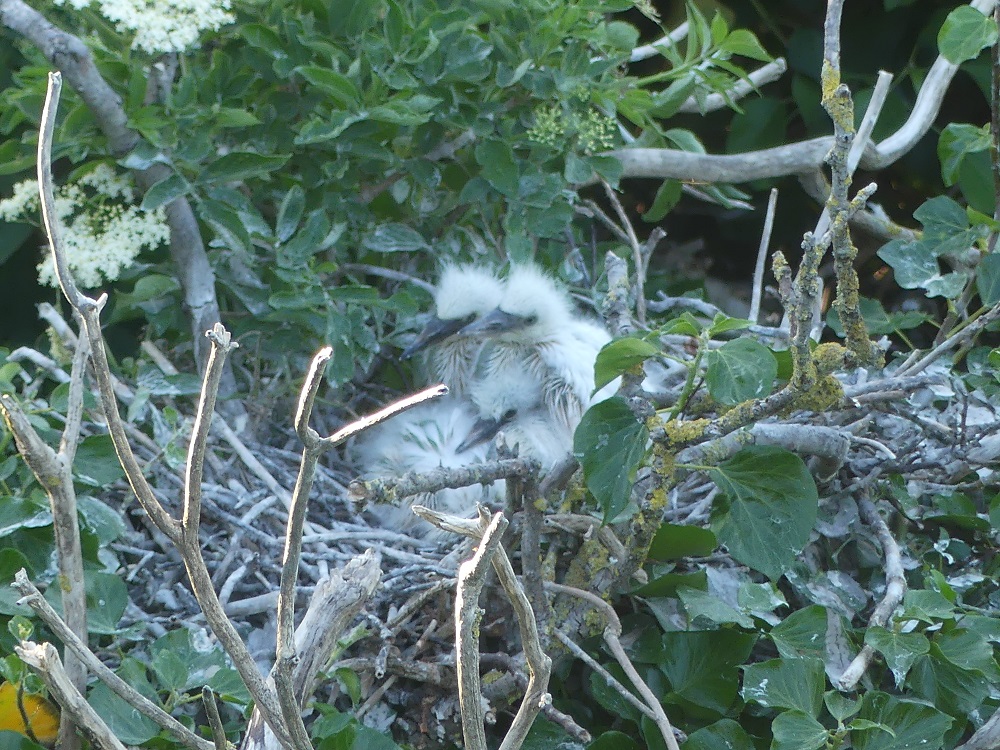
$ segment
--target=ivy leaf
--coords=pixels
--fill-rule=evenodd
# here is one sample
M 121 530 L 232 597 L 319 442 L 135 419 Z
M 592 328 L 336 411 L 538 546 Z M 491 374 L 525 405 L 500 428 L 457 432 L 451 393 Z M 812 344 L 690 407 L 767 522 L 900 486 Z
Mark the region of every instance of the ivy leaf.
M 771 750 L 818 750 L 826 745 L 830 735 L 829 731 L 812 716 L 797 710 L 790 710 L 779 714 L 772 723 L 773 740 L 771 746 Z
M 660 349 L 653 344 L 637 337 L 623 337 L 615 340 L 604 346 L 598 355 L 595 364 L 595 389 L 598 390 L 631 368 L 660 353 Z
M 953 722 L 952 718 L 928 705 L 897 698 L 878 691 L 870 691 L 864 694 L 859 719 L 874 722 L 880 728 L 851 731 L 851 743 L 856 750 L 937 750 L 942 747 L 945 734 Z
M 1000 254 L 990 254 L 981 259 L 976 269 L 976 286 L 983 305 L 991 307 L 1000 300 Z
M 357 88 L 351 80 L 327 67 L 317 66 L 301 66 L 295 70 L 313 86 L 327 94 L 339 105 L 346 108 L 357 106 L 360 98 Z
M 739 723 L 731 719 L 722 719 L 712 724 L 693 732 L 684 744 L 684 750 L 719 750 L 723 747 L 727 750 L 755 750 L 755 746 L 751 738 Z
M 708 529 L 684 524 L 676 524 L 664 523 L 659 527 L 649 547 L 648 556 L 652 560 L 666 561 L 695 556 L 706 556 L 712 553 L 718 544 L 715 534 Z
M 719 718 L 726 713 L 737 697 L 739 681 L 738 667 L 746 660 L 756 640 L 755 634 L 724 631 L 667 632 L 662 636 L 663 656 L 659 666 L 670 682 L 671 691 L 664 696 L 664 703 L 677 703 L 695 716 Z
M 994 44 L 999 36 L 995 21 L 977 10 L 967 5 L 957 7 L 949 13 L 938 34 L 938 46 L 941 53 L 948 61 L 956 65 L 977 57 L 982 50 Z
M 990 127 L 988 123 L 980 127 L 969 124 L 955 123 L 949 123 L 942 132 L 938 142 L 938 155 L 941 165 L 942 177 L 946 186 L 952 186 L 959 178 L 959 172 L 966 155 L 987 150 L 991 144 Z
M 797 710 L 813 718 L 818 716 L 823 704 L 823 694 L 826 680 L 823 660 L 818 658 L 779 658 L 746 666 L 744 673 L 742 695 L 747 702 L 752 701 L 769 708 Z
M 575 433 L 574 452 L 582 466 L 587 487 L 594 496 L 603 512 L 606 523 L 618 516 L 628 504 L 634 475 L 645 453 L 648 436 L 648 429 L 636 419 L 623 398 L 613 397 L 591 407 L 584 415 Z
M 896 686 L 901 687 L 908 672 L 918 657 L 928 653 L 930 647 L 930 643 L 926 636 L 919 632 L 903 633 L 893 632 L 881 627 L 871 625 L 865 632 L 865 643 L 878 651 L 882 654 L 891 670 L 895 679 Z
M 684 606 L 690 622 L 693 623 L 701 617 L 714 625 L 734 624 L 747 630 L 751 630 L 755 627 L 752 618 L 724 602 L 712 593 L 705 591 L 681 585 L 677 590 L 677 595 Z
M 715 400 L 727 405 L 734 405 L 750 399 L 759 398 L 770 394 L 777 372 L 777 360 L 767 348 L 755 340 L 748 338 L 740 338 L 725 343 L 721 348 L 709 351 L 706 355 L 706 381 L 710 393 Z
M 776 581 L 806 544 L 816 519 L 818 494 L 814 480 L 801 458 L 785 449 L 767 446 L 749 446 L 708 472 L 723 494 L 726 507 L 718 507 L 714 515 L 713 527 L 722 542 L 736 559 Z

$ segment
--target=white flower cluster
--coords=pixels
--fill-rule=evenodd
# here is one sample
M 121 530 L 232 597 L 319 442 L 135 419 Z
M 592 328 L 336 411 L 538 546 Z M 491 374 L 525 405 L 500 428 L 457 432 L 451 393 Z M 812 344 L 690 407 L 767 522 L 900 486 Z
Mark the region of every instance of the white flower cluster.
M 205 30 L 217 30 L 221 26 L 234 21 L 234 17 L 230 12 L 231 0 L 97 0 L 100 13 L 115 24 L 120 33 L 135 33 L 132 46 L 154 54 L 182 51 L 195 45 L 201 32 Z M 95 0 L 54 0 L 58 5 L 67 4 L 78 10 L 90 5 Z
M 134 205 L 134 193 L 131 185 L 125 177 L 118 175 L 106 164 L 101 164 L 71 184 L 57 188 L 55 196 L 55 211 L 63 231 L 63 241 L 69 267 L 79 285 L 85 288 L 95 288 L 103 282 L 116 280 L 123 270 L 131 266 L 142 249 L 154 249 L 170 239 L 163 207 L 149 213 Z M 16 184 L 10 199 L 0 200 L 0 220 L 11 221 L 32 220 L 39 212 L 38 182 L 33 179 Z M 52 260 L 48 254 L 38 266 L 40 283 L 56 286 Z

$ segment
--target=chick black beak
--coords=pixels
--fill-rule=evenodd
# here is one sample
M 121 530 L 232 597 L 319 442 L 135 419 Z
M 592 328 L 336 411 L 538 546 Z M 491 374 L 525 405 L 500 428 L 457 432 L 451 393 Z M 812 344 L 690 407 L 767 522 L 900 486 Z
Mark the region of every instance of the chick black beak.
M 519 329 L 527 326 L 529 322 L 528 318 L 509 313 L 498 307 L 489 313 L 467 325 L 459 331 L 460 335 L 467 336 L 492 336 Z
M 455 319 L 442 319 L 434 316 L 425 326 L 414 341 L 405 348 L 401 355 L 402 359 L 408 359 L 425 347 L 456 334 L 465 324 L 469 322 L 467 318 Z
M 498 418 L 491 418 L 479 417 L 474 424 L 466 437 L 455 451 L 461 453 L 487 441 L 494 437 L 517 416 L 516 410 L 510 409 Z

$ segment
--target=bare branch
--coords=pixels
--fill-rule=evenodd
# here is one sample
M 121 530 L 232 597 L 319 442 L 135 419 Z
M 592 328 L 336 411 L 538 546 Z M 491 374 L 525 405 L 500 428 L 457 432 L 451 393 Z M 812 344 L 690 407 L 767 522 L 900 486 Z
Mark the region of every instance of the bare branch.
M 905 595 L 907 587 L 900 550 L 886 523 L 868 497 L 861 497 L 857 502 L 862 520 L 874 529 L 882 547 L 885 560 L 886 590 L 883 598 L 875 608 L 869 620 L 869 627 L 885 627 L 890 617 Z M 866 643 L 860 652 L 838 679 L 838 689 L 845 691 L 853 690 L 864 674 L 874 655 L 874 649 Z
M 61 662 L 55 649 L 50 643 L 35 643 L 22 640 L 15 648 L 17 655 L 39 675 L 64 712 L 70 715 L 73 721 L 92 744 L 102 750 L 126 750 L 125 746 L 121 743 L 96 711 L 92 708 L 78 689 L 74 686 Z

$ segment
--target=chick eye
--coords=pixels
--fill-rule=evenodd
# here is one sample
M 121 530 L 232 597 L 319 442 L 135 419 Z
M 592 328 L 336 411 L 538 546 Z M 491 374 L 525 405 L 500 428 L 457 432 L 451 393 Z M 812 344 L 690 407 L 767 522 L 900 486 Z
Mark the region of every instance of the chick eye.
M 538 320 L 538 316 L 536 315 L 531 315 L 526 317 L 526 321 L 528 325 L 534 325 Z
M 509 409 L 503 413 L 500 420 L 502 424 L 506 424 L 513 420 L 516 417 L 517 413 L 515 409 Z

